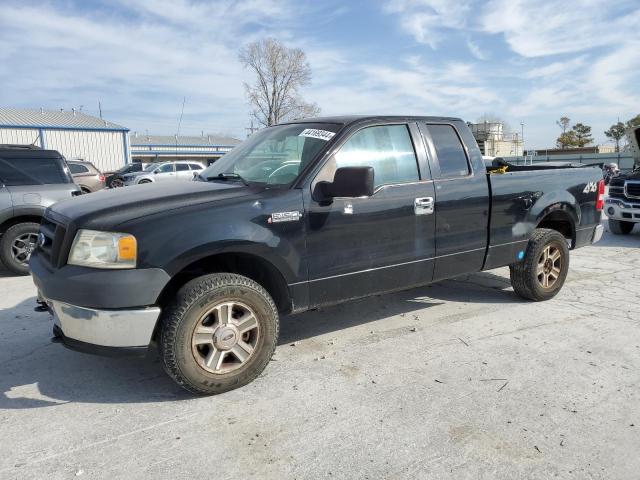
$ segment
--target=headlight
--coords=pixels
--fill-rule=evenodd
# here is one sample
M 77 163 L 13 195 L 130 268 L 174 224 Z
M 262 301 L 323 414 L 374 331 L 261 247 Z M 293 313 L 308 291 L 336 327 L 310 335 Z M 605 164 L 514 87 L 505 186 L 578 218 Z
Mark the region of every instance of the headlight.
M 137 243 L 135 237 L 129 234 L 105 232 L 81 229 L 77 233 L 71 248 L 68 264 L 74 265 L 108 269 L 114 269 L 135 268 L 137 256 Z

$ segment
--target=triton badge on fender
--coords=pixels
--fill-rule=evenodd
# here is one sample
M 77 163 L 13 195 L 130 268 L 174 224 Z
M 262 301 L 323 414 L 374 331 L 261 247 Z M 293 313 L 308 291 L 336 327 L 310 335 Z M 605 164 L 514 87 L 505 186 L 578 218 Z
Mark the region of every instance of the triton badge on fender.
M 298 221 L 302 217 L 302 213 L 299 211 L 291 211 L 287 212 L 277 212 L 272 214 L 267 221 L 267 222 L 271 224 L 273 223 L 292 222 Z

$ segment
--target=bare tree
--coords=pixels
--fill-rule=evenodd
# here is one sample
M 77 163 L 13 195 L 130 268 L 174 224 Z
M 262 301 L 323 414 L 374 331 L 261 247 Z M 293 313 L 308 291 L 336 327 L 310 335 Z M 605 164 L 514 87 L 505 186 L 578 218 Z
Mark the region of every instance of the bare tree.
M 262 126 L 270 126 L 284 121 L 309 117 L 318 115 L 320 110 L 316 103 L 306 103 L 300 96 L 299 89 L 311 83 L 311 68 L 302 49 L 288 48 L 275 39 L 268 38 L 261 41 L 249 43 L 239 51 L 239 59 L 245 68 L 252 70 L 256 76 L 255 84 L 244 84 L 245 90 L 250 103 L 253 108 L 253 115 Z
M 562 129 L 562 133 L 565 134 L 570 124 L 570 118 L 565 116 L 563 116 L 555 123 Z

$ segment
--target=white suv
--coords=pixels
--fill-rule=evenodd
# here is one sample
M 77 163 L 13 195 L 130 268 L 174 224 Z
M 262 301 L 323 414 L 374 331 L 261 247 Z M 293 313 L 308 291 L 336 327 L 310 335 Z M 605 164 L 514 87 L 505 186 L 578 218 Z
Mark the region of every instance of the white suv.
M 172 162 L 153 163 L 148 165 L 140 172 L 131 173 L 124 175 L 123 179 L 125 185 L 129 185 L 168 181 L 183 180 L 192 180 L 195 174 L 200 173 L 205 167 L 201 164 L 195 161 L 176 161 Z

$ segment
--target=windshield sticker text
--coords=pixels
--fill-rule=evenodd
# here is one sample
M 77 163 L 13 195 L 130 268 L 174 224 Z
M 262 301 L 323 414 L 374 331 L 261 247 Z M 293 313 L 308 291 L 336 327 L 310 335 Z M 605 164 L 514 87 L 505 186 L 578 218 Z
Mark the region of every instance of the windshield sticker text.
M 330 140 L 335 134 L 334 132 L 324 130 L 316 129 L 305 129 L 298 135 L 300 136 L 314 138 L 326 141 Z

